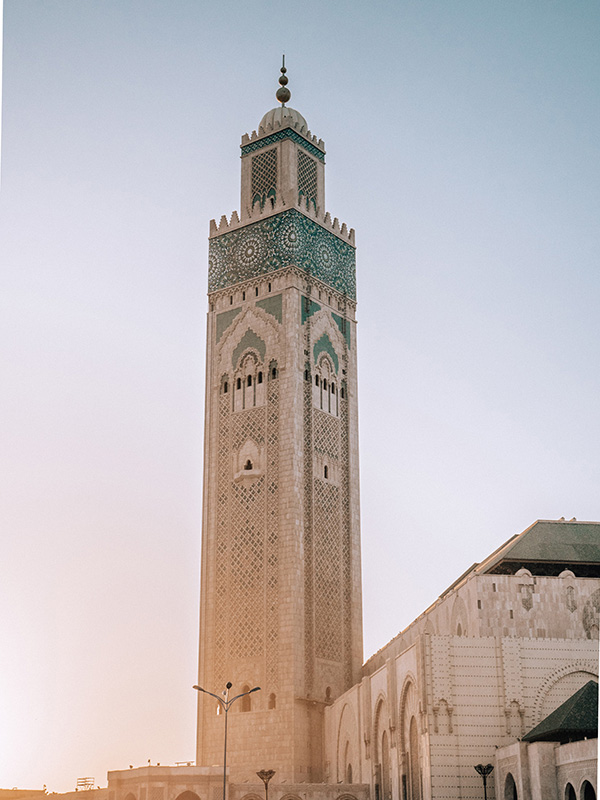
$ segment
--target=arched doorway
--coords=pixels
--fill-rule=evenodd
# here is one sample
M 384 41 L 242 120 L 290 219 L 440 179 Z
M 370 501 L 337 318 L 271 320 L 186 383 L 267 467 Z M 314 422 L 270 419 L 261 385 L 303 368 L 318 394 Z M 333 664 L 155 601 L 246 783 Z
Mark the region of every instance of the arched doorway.
M 506 777 L 504 789 L 504 800 L 518 800 L 518 796 L 515 782 L 513 777 L 510 772 Z
M 410 800 L 421 800 L 420 772 L 419 767 L 419 750 L 418 733 L 416 719 L 413 715 L 410 721 L 409 732 L 408 774 L 409 780 L 409 796 Z
M 390 764 L 389 741 L 387 731 L 384 729 L 381 740 L 381 794 L 382 800 L 391 800 L 392 794 L 391 787 Z
M 564 800 L 577 800 L 575 791 L 573 787 L 570 783 L 569 783 L 568 782 L 565 788 Z
M 596 793 L 592 785 L 587 780 L 582 784 L 581 795 L 581 800 L 596 800 Z

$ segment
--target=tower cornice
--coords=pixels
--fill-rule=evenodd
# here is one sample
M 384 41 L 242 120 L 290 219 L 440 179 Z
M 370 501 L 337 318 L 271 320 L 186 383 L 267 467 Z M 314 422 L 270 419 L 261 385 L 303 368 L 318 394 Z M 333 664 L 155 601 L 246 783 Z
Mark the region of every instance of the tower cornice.
M 259 132 L 253 131 L 251 135 L 244 134 L 240 145 L 242 157 L 283 139 L 288 138 L 302 146 L 312 155 L 324 162 L 326 153 L 323 140 L 318 138 L 309 131 L 304 134 L 304 127 L 299 123 L 287 121 L 283 124 L 276 122 L 266 128 L 260 127 Z

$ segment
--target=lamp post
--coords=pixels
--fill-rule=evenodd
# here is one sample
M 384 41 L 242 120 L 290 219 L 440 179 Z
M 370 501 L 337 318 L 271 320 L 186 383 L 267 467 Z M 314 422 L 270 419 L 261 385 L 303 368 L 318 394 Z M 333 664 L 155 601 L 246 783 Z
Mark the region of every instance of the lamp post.
M 265 788 L 265 800 L 268 800 L 268 786 L 269 782 L 276 772 L 273 770 L 262 770 L 256 773 L 259 778 L 264 782 Z
M 483 779 L 484 795 L 484 800 L 487 800 L 487 779 L 488 775 L 490 775 L 494 768 L 492 764 L 483 765 L 479 764 L 474 767 L 477 772 L 481 775 Z
M 222 800 L 226 800 L 226 773 L 227 743 L 228 712 L 233 703 L 240 698 L 250 694 L 261 689 L 257 686 L 250 690 L 237 695 L 229 700 L 229 691 L 232 687 L 232 683 L 228 682 L 222 696 L 219 696 L 195 684 L 193 688 L 200 692 L 205 693 L 216 699 L 225 716 L 224 737 L 224 759 L 223 782 L 223 795 Z

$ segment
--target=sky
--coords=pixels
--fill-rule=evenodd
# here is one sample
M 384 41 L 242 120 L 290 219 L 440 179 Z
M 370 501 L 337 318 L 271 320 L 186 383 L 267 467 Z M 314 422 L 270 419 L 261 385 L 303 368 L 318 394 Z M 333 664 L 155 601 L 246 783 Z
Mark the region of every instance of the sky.
M 0 346 L 2 365 L 0 474 L 0 787 L 74 789 L 77 776 L 92 776 L 105 787 L 107 770 L 194 759 L 197 662 L 208 221 L 239 208 L 239 142 L 275 103 L 280 56 L 285 51 L 292 101 L 327 147 L 326 208 L 357 231 L 362 544 L 365 656 L 372 654 L 428 607 L 460 573 L 539 518 L 600 520 L 600 276 L 598 268 L 600 169 L 600 5 L 594 0 L 369 0 L 290 3 L 187 0 L 5 0 L 0 215 Z

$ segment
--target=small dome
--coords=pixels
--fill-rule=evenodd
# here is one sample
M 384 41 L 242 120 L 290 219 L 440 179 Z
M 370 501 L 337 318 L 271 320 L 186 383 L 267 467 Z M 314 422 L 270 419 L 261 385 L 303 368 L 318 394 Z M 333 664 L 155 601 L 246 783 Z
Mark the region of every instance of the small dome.
M 294 125 L 299 122 L 300 127 L 304 127 L 305 132 L 309 129 L 306 120 L 299 112 L 292 108 L 284 106 L 280 106 L 272 109 L 265 114 L 259 123 L 259 127 L 266 128 L 280 122 L 282 128 L 286 124 Z

